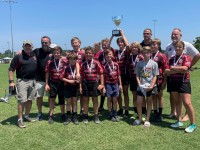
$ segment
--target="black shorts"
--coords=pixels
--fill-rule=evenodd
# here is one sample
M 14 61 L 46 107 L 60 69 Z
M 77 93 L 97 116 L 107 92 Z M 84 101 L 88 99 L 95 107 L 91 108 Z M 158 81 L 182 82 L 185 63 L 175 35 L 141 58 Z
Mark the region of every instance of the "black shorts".
M 178 81 L 174 81 L 172 82 L 171 83 L 171 92 L 186 93 L 191 94 L 191 86 L 190 81 L 188 82 Z
M 56 98 L 57 94 L 58 96 L 59 105 L 64 105 L 65 101 L 64 103 L 64 82 L 57 82 L 49 81 L 50 90 L 49 93 L 49 97 L 52 98 Z
M 129 75 L 127 74 L 121 74 L 121 77 L 122 85 L 129 85 Z
M 83 81 L 82 85 L 82 89 L 83 93 L 82 91 L 82 96 L 87 97 L 96 97 L 100 95 L 100 91 L 97 89 L 99 84 L 97 81 L 90 82 L 84 81 Z
M 157 87 L 154 87 L 152 90 L 146 93 L 146 97 L 148 97 L 152 95 L 156 95 L 157 93 Z M 145 97 L 144 96 L 144 95 L 141 91 L 137 91 L 137 95 Z
M 67 98 L 77 97 L 81 95 L 80 94 L 79 85 L 67 85 L 65 86 L 64 87 L 64 96 L 65 100 Z
M 168 76 L 167 79 L 167 92 L 171 92 L 171 77 Z
M 138 85 L 136 80 L 136 76 L 135 78 L 130 78 L 130 91 L 133 91 L 131 92 L 136 91 L 137 91 L 137 87 Z

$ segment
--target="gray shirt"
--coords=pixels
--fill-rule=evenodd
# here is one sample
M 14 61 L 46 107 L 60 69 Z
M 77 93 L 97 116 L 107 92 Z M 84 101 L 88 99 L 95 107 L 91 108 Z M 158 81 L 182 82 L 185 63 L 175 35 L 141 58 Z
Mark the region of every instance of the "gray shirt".
M 147 83 L 150 84 L 152 83 L 153 77 L 158 76 L 156 75 L 160 75 L 159 74 L 158 66 L 156 62 L 150 59 L 147 64 L 144 60 L 143 60 L 137 63 L 135 71 L 135 73 L 139 78 L 140 76 L 140 84 L 143 85 Z

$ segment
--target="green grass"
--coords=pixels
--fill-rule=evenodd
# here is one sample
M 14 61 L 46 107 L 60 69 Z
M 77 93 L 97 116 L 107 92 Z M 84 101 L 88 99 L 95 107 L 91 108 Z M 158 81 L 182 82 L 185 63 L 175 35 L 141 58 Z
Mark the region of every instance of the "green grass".
M 142 126 L 132 126 L 133 119 L 126 119 L 122 120 L 118 123 L 114 123 L 108 120 L 105 112 L 100 118 L 101 124 L 97 125 L 92 121 L 93 117 L 90 117 L 90 122 L 86 125 L 81 122 L 77 127 L 71 123 L 67 126 L 64 126 L 60 121 L 60 111 L 59 106 L 56 106 L 55 111 L 55 121 L 51 126 L 47 122 L 47 115 L 44 121 L 32 123 L 26 123 L 27 128 L 23 129 L 18 128 L 17 123 L 17 103 L 14 97 L 10 98 L 9 103 L 0 102 L 0 150 L 23 149 L 164 149 L 162 150 L 170 149 L 199 149 L 200 147 L 199 141 L 200 137 L 200 133 L 198 128 L 200 123 L 199 95 L 200 83 L 199 78 L 200 70 L 198 69 L 191 73 L 192 95 L 192 100 L 195 111 L 197 130 L 191 134 L 184 133 L 184 129 L 190 122 L 185 123 L 183 128 L 177 129 L 176 130 L 169 127 L 170 124 L 176 120 L 166 118 L 170 111 L 169 102 L 169 95 L 165 90 L 164 95 L 164 99 L 165 103 L 164 108 L 164 119 L 162 123 L 152 123 L 151 128 L 145 128 Z M 4 89 L 8 87 L 8 76 L 7 74 L 8 64 L 0 64 L 0 97 L 3 97 L 4 93 Z M 36 103 L 34 100 L 31 112 L 31 116 L 36 118 L 37 112 Z M 46 115 L 48 110 L 47 98 L 45 99 L 43 110 Z M 132 102 L 130 102 L 131 110 L 132 108 Z M 200 63 L 195 66 L 199 67 Z M 133 114 L 133 110 L 129 113 Z M 131 94 L 129 99 L 132 99 Z

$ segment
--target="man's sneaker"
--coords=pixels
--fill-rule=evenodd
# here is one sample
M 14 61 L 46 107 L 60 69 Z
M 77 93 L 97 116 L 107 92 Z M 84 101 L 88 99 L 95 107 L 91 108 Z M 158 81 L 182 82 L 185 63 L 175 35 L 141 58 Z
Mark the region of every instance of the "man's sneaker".
M 117 111 L 117 115 L 119 116 L 123 115 L 123 109 L 121 109 Z
M 68 116 L 63 124 L 66 125 L 67 125 L 71 122 L 71 118 L 69 117 Z
M 50 116 L 48 122 L 49 124 L 53 124 L 54 121 L 52 116 Z
M 98 111 L 100 114 L 103 110 L 104 112 L 104 107 L 100 107 L 99 106 Z
M 78 119 L 75 117 L 73 118 L 73 122 L 75 125 L 79 125 Z
M 185 132 L 190 133 L 194 131 L 196 129 L 196 125 L 194 124 L 190 124 L 185 130 Z
M 42 113 L 38 113 L 37 120 L 40 121 L 42 120 L 42 116 L 43 114 Z
M 98 123 L 99 125 L 100 121 L 98 116 L 94 116 L 94 121 L 97 125 Z
M 24 116 L 24 120 L 28 122 L 34 122 L 37 121 L 33 119 L 28 116 Z
M 129 117 L 129 111 L 127 110 L 125 110 L 124 117 Z
M 140 125 L 142 123 L 138 120 L 135 120 L 133 123 L 133 125 Z
M 88 115 L 83 114 L 83 123 L 86 124 L 88 123 Z
M 26 127 L 25 124 L 24 124 L 22 119 L 21 119 L 19 120 L 18 121 L 18 126 L 21 128 L 25 128 Z
M 65 114 L 63 114 L 61 115 L 61 119 L 63 122 L 67 119 L 66 118 Z
M 173 128 L 176 128 L 184 126 L 183 125 L 183 123 L 179 121 L 178 121 L 170 126 Z

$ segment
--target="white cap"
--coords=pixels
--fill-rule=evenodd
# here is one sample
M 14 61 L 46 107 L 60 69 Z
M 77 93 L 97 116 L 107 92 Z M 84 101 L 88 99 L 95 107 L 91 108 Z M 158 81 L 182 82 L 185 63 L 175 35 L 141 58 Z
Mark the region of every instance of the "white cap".
M 50 44 L 50 48 L 54 48 L 58 45 L 55 44 Z

